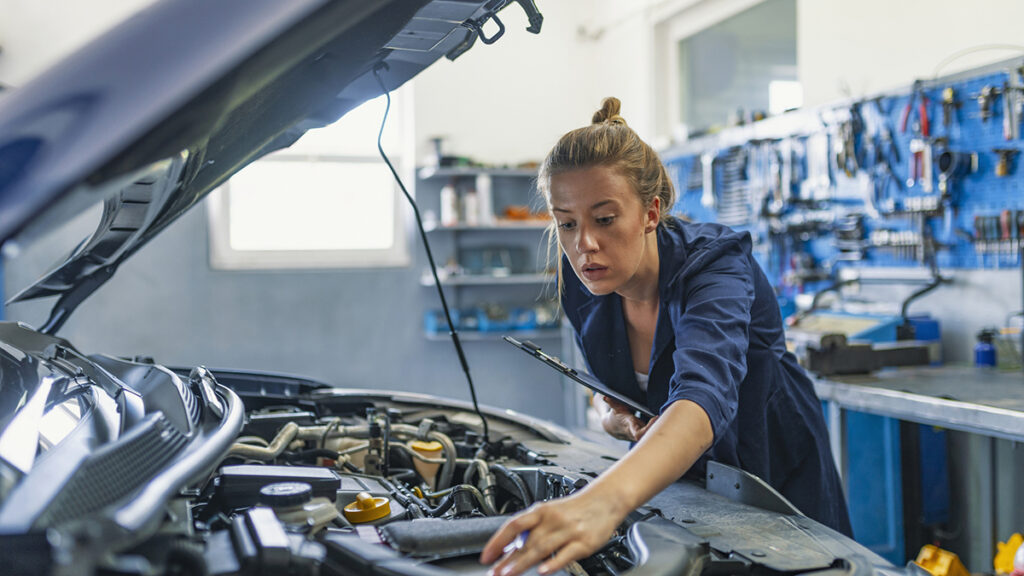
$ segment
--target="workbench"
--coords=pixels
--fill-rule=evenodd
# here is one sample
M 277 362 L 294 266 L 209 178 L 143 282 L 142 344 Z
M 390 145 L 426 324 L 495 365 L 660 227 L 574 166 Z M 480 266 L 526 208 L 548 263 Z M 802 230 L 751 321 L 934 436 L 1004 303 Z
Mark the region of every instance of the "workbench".
M 889 548 L 898 554 L 903 543 L 899 479 L 887 468 L 878 480 L 871 477 L 878 469 L 862 469 L 862 459 L 851 467 L 849 441 L 860 442 L 861 438 L 847 438 L 848 412 L 863 413 L 969 433 L 976 436 L 963 441 L 976 448 L 960 475 L 973 480 L 962 480 L 961 515 L 953 523 L 964 525 L 964 533 L 971 535 L 959 551 L 962 560 L 975 571 L 991 566 L 991 553 L 996 541 L 1018 529 L 1018 521 L 1012 512 L 1017 501 L 1018 481 L 1013 478 L 999 480 L 996 466 L 1014 468 L 1013 442 L 1024 442 L 1024 372 L 965 366 L 886 369 L 870 375 L 822 377 L 814 379 L 815 390 L 825 406 L 833 455 L 849 496 L 858 492 L 863 499 L 865 483 L 879 482 L 888 491 L 882 500 L 888 508 L 887 516 L 878 516 L 877 525 L 864 530 L 862 519 L 861 537 L 878 538 L 876 552 Z M 897 445 L 894 451 L 878 457 L 897 467 L 902 456 Z M 857 512 L 870 520 L 876 518 L 853 506 L 851 513 Z
M 826 406 L 833 452 L 837 459 L 842 452 L 842 410 L 851 410 L 1016 441 L 1024 441 L 1024 372 L 977 367 L 930 367 L 926 368 L 904 368 L 883 370 L 871 375 L 835 376 L 814 379 L 815 390 Z

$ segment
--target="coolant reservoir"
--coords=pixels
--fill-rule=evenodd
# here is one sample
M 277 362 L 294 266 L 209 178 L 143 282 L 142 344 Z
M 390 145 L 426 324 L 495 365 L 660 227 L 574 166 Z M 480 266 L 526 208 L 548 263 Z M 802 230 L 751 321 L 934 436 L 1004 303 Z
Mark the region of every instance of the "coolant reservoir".
M 289 528 L 299 531 L 304 531 L 308 529 L 310 534 L 315 533 L 329 524 L 338 516 L 338 510 L 329 499 L 322 497 L 313 498 L 311 485 L 301 482 L 281 482 L 267 485 L 260 489 L 259 503 L 273 509 L 279 520 Z
M 344 452 L 357 446 L 367 444 L 366 439 L 361 439 L 346 437 L 339 437 L 326 439 L 322 447 L 335 452 Z M 358 451 L 349 453 L 348 455 L 352 464 L 361 470 L 364 466 L 364 458 L 368 451 L 364 449 Z
M 437 459 L 442 458 L 443 454 L 443 447 L 441 443 L 436 441 L 426 441 L 414 440 L 409 443 L 409 447 L 415 452 L 426 458 Z M 413 459 L 414 466 L 416 470 L 427 482 L 432 491 L 435 487 L 436 475 L 439 468 L 440 464 L 425 462 L 417 459 Z

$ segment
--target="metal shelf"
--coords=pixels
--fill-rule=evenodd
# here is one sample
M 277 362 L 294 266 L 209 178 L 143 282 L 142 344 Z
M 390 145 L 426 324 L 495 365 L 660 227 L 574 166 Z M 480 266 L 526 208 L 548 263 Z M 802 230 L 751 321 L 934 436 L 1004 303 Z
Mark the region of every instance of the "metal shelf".
M 513 336 L 518 339 L 553 339 L 561 337 L 561 331 L 556 328 L 551 329 L 533 330 L 485 331 L 487 332 L 473 331 L 459 331 L 459 337 L 461 341 L 501 341 L 501 337 L 505 335 Z M 430 341 L 450 341 L 450 335 L 446 332 L 429 332 L 425 334 L 425 338 Z
M 546 221 L 513 221 L 506 223 L 499 223 L 492 225 L 475 225 L 459 224 L 451 226 L 443 226 L 437 223 L 429 223 L 424 226 L 425 232 L 452 231 L 542 231 L 548 228 L 550 222 Z
M 475 276 L 471 275 L 457 276 L 441 279 L 442 285 L 450 285 L 454 286 L 465 285 L 477 285 L 481 286 L 502 285 L 533 284 L 541 284 L 554 280 L 554 274 L 536 273 L 538 274 L 515 274 L 507 276 Z M 422 275 L 420 281 L 421 286 L 432 286 L 434 283 L 432 275 Z
M 423 180 L 434 178 L 449 177 L 464 177 L 475 176 L 479 174 L 488 174 L 492 176 L 505 177 L 536 177 L 538 171 L 534 170 L 515 168 L 451 167 L 423 167 L 418 170 L 418 177 Z

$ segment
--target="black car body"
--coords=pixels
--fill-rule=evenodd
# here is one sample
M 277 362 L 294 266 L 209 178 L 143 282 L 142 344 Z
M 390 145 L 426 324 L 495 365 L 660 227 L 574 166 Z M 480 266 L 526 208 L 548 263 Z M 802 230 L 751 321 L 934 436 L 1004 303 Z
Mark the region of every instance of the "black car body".
M 0 102 L 0 240 L 27 242 L 98 200 L 104 205 L 99 227 L 38 282 L 17 294 L 13 300 L 56 299 L 50 318 L 42 327 L 0 322 L 0 565 L 4 574 L 293 574 L 404 575 L 483 572 L 474 555 L 506 516 L 531 504 L 577 491 L 614 461 L 602 447 L 582 441 L 555 425 L 486 407 L 490 443 L 483 442 L 480 421 L 469 404 L 424 395 L 336 388 L 299 378 L 239 371 L 167 368 L 150 359 L 84 355 L 56 334 L 75 307 L 113 275 L 121 263 L 239 169 L 388 89 L 393 89 L 442 56 L 456 57 L 483 37 L 482 27 L 508 0 L 327 1 L 323 0 L 167 0 L 153 5 Z M 676 482 L 629 518 L 602 551 L 577 563 L 571 574 L 860 574 L 901 572 L 856 543 L 800 515 L 763 483 L 736 470 L 711 465 L 706 482 Z M 542 19 L 530 0 L 518 0 L 536 33 Z M 362 516 L 341 511 L 354 502 L 363 504 Z

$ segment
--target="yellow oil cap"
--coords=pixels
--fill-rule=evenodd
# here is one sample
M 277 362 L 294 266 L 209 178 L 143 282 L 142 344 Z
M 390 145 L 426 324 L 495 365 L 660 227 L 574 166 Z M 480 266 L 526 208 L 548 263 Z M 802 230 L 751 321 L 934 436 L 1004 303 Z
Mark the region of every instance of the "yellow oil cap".
M 389 499 L 385 497 L 374 497 L 370 494 L 366 492 L 361 492 L 356 495 L 356 500 L 344 507 L 344 515 L 351 523 L 365 523 L 374 521 L 389 516 L 391 513 Z
M 435 441 L 425 441 L 415 440 L 409 443 L 411 448 L 425 457 L 436 457 L 443 449 L 442 443 Z

